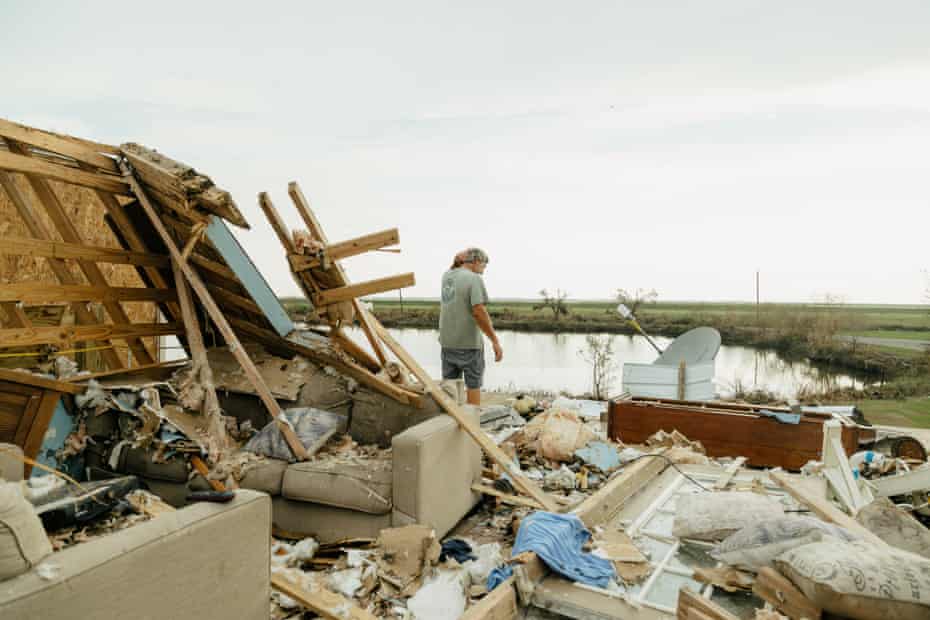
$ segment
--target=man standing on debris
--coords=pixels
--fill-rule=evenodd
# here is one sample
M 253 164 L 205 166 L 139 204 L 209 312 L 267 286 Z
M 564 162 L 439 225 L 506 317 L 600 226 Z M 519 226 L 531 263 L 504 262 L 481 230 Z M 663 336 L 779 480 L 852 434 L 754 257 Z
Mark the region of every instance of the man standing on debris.
M 443 275 L 442 282 L 439 336 L 441 347 L 442 372 L 444 379 L 458 379 L 464 374 L 468 404 L 480 405 L 480 393 L 485 365 L 482 332 L 492 343 L 496 361 L 500 361 L 504 355 L 486 308 L 488 295 L 481 275 L 488 264 L 488 256 L 482 249 L 470 248 L 457 254 L 450 269 Z

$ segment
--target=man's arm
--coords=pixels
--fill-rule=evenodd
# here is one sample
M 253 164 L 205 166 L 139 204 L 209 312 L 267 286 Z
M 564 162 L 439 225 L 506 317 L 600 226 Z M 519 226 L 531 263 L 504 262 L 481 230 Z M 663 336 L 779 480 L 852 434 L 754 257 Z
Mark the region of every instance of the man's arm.
M 503 351 L 500 345 L 490 317 L 484 304 L 476 304 L 472 306 L 472 314 L 479 328 L 492 343 L 495 356 L 495 361 L 500 362 L 503 356 Z

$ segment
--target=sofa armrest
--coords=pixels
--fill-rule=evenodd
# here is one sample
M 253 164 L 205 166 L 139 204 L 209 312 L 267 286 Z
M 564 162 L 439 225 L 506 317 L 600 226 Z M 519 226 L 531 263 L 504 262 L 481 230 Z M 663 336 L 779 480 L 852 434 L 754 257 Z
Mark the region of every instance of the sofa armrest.
M 41 579 L 34 570 L 0 584 L 0 616 L 6 620 L 33 618 L 60 620 L 77 618 L 114 619 L 132 619 L 196 618 L 200 620 L 239 618 L 268 620 L 271 504 L 269 495 L 240 489 L 234 500 L 227 504 L 202 503 L 160 515 L 145 523 L 55 553 L 44 561 L 57 569 L 56 577 L 48 581 Z
M 481 449 L 449 415 L 440 415 L 412 427 L 392 439 L 393 465 L 393 524 L 397 526 L 416 523 L 431 525 L 439 537 L 445 535 L 480 500 L 480 495 L 471 490 L 471 486 L 481 479 Z M 472 413 L 477 424 L 479 414 L 476 408 Z

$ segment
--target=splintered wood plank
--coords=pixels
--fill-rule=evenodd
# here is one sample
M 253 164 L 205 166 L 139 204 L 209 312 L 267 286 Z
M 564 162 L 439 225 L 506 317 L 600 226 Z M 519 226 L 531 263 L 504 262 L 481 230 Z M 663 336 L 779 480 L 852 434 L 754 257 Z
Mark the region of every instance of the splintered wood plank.
M 13 204 L 30 233 L 35 237 L 42 240 L 51 240 L 52 236 L 50 231 L 46 228 L 14 182 L 10 174 L 4 171 L 0 171 L 0 184 Z M 50 258 L 46 261 L 60 283 L 67 285 L 79 284 L 79 282 L 62 259 Z M 87 324 L 98 323 L 97 319 L 85 304 L 76 302 L 71 305 L 77 319 L 80 323 Z M 113 349 L 105 349 L 101 352 L 108 367 L 115 369 L 123 368 L 124 364 Z M 102 344 L 111 344 L 106 341 Z M 95 345 L 101 343 L 90 343 Z
M 169 257 L 150 253 L 136 252 L 119 249 L 43 240 L 6 237 L 0 247 L 0 254 L 13 255 L 36 256 L 46 258 L 71 259 L 79 259 L 116 264 L 125 264 L 141 266 L 166 267 L 170 265 Z
M 352 301 L 364 296 L 409 287 L 415 285 L 415 275 L 411 272 L 403 274 L 381 278 L 343 286 L 342 287 L 322 290 L 315 295 L 315 305 L 324 306 L 345 301 Z
M 199 322 L 189 288 L 178 263 L 174 261 L 172 265 L 179 304 L 185 328 L 186 338 L 192 361 L 191 380 L 196 380 L 203 390 L 204 394 L 200 411 L 207 423 L 207 430 L 211 440 L 216 441 L 215 448 L 211 445 L 209 449 L 211 458 L 216 458 L 220 455 L 214 450 L 224 450 L 228 447 L 228 438 L 225 424 L 215 388 L 212 369 L 208 359 Z M 226 490 L 213 485 L 215 490 Z
M 102 154 L 95 148 L 86 143 L 70 137 L 57 135 L 53 133 L 21 125 L 4 119 L 0 119 L 0 135 L 52 152 L 68 156 L 78 161 L 83 162 L 110 173 L 118 174 L 119 170 L 116 161 L 112 158 Z M 111 153 L 116 150 L 114 146 L 103 152 Z
M 317 585 L 312 591 L 304 588 L 285 577 L 279 574 L 271 574 L 271 585 L 275 589 L 296 601 L 313 613 L 327 619 L 334 620 L 375 620 L 376 617 L 367 611 L 357 606 L 354 601 L 321 585 Z
M 127 196 L 131 195 L 128 186 L 117 178 L 101 174 L 91 173 L 61 165 L 51 163 L 34 157 L 26 156 L 12 152 L 0 151 L 0 169 L 61 181 L 72 184 L 93 189 L 100 189 L 112 193 Z
M 410 369 L 441 407 L 458 422 L 463 429 L 483 450 L 488 456 L 510 476 L 515 487 L 538 502 L 549 512 L 558 512 L 558 507 L 554 500 L 532 481 L 527 478 L 513 462 L 511 458 L 493 442 L 474 420 L 453 400 L 445 392 L 418 363 L 384 328 L 381 324 L 375 321 L 373 325 L 380 338 L 401 362 Z
M 271 416 L 277 420 L 278 426 L 297 460 L 306 460 L 307 453 L 293 429 L 284 418 L 280 407 L 221 310 L 217 305 L 203 282 L 195 270 L 182 259 L 180 252 L 141 185 L 127 166 L 123 164 L 123 171 L 143 209 L 186 280 L 194 291 L 209 316 L 221 334 Z
M 388 246 L 399 244 L 399 233 L 397 228 L 381 231 L 325 246 L 323 252 L 328 260 L 337 260 L 358 255 Z M 300 271 L 321 267 L 322 263 L 319 257 L 313 255 L 289 254 L 289 260 L 294 271 Z
M 177 293 L 171 289 L 144 288 L 138 287 L 111 287 L 72 285 L 50 285 L 38 283 L 5 284 L 0 290 L 0 302 L 18 301 L 29 304 L 83 301 L 114 302 L 121 301 L 142 301 L 161 302 L 177 300 Z
M 689 620 L 693 617 L 705 617 L 711 620 L 738 620 L 738 618 L 723 608 L 700 595 L 691 591 L 686 588 L 682 588 L 679 592 L 677 611 L 677 616 L 679 620 Z
M 473 604 L 465 610 L 464 614 L 460 616 L 459 620 L 512 620 L 516 618 L 518 611 L 513 576 L 500 584 L 491 592 L 479 601 Z
M 132 143 L 127 143 L 120 146 L 122 152 L 130 162 L 140 181 L 144 184 L 167 194 L 183 203 L 188 202 L 194 203 L 206 210 L 240 227 L 248 229 L 249 225 L 238 209 L 234 201 L 228 192 L 217 187 L 210 178 L 199 173 L 190 166 L 140 145 Z
M 24 174 L 62 238 L 66 242 L 84 244 L 74 224 L 67 214 L 63 206 L 52 189 L 48 181 L 34 174 Z M 79 260 L 78 265 L 92 286 L 108 286 L 106 279 L 97 264 L 91 261 Z M 143 343 L 140 339 L 128 339 L 127 344 L 140 364 L 147 364 L 155 361 Z M 114 324 L 127 325 L 131 323 L 125 311 L 119 303 L 110 301 L 103 304 Z M 6 140 L 10 149 L 25 156 L 29 155 L 23 146 L 13 141 Z
M 279 240 L 282 245 L 289 254 L 293 254 L 297 252 L 293 239 L 287 226 L 274 206 L 267 192 L 260 192 L 258 195 L 259 204 L 268 221 Z
M 183 332 L 178 323 L 141 323 L 137 324 L 121 325 L 109 324 L 101 325 L 38 327 L 0 329 L 0 347 L 12 347 L 48 344 L 60 346 L 69 345 L 79 341 L 121 339 L 123 340 L 165 335 L 175 335 Z

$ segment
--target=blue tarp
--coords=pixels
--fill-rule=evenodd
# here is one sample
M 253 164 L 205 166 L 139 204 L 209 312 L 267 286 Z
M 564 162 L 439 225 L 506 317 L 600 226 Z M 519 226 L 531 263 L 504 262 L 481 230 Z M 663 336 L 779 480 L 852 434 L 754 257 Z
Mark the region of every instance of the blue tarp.
M 801 414 L 795 413 L 778 412 L 767 410 L 760 410 L 758 413 L 763 416 L 775 418 L 779 423 L 796 425 L 800 423 Z
M 581 551 L 583 544 L 590 539 L 591 535 L 577 515 L 567 514 L 556 514 L 537 510 L 522 521 L 511 554 L 512 558 L 527 551 L 535 552 L 550 569 L 568 579 L 597 587 L 604 588 L 615 578 L 615 571 L 611 561 Z M 489 576 L 487 586 L 490 591 L 512 573 L 512 568 L 508 566 L 493 570 Z

